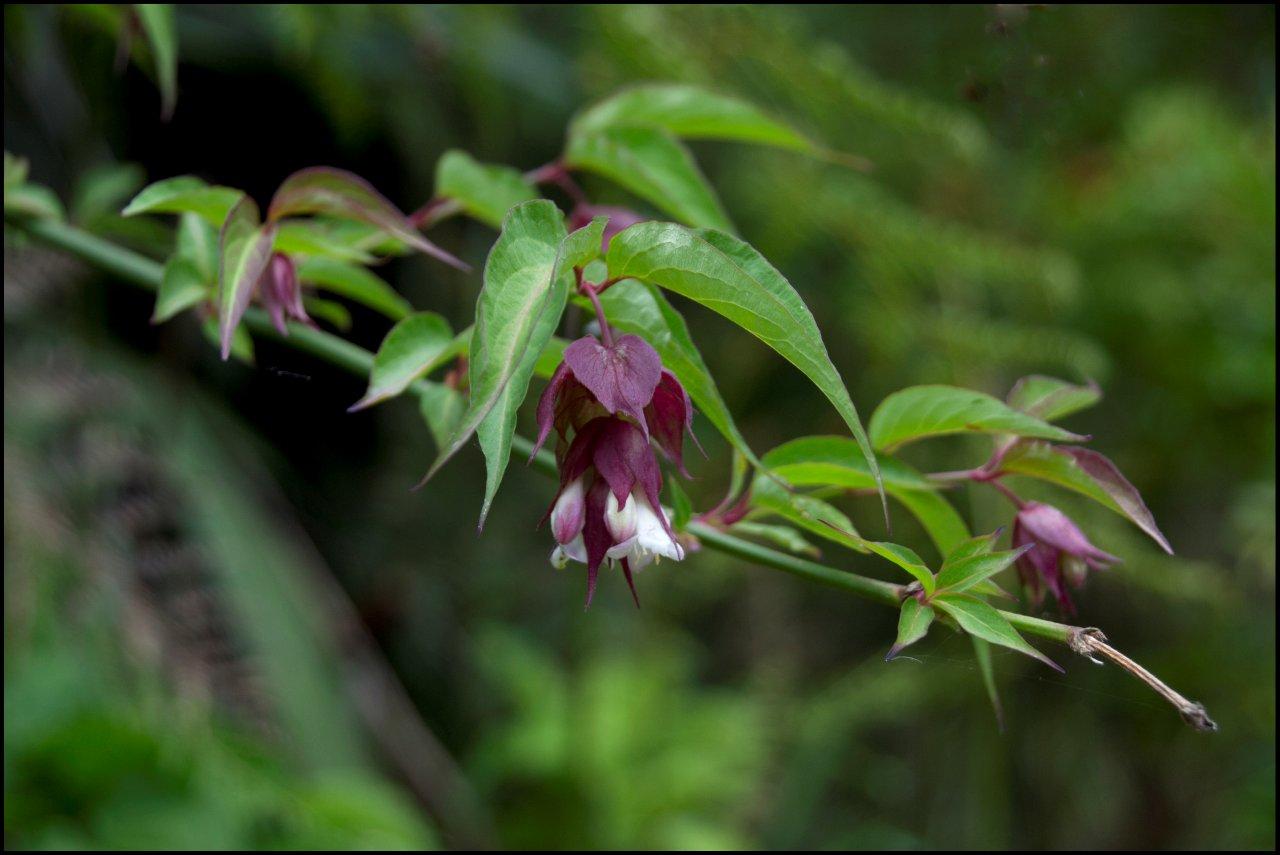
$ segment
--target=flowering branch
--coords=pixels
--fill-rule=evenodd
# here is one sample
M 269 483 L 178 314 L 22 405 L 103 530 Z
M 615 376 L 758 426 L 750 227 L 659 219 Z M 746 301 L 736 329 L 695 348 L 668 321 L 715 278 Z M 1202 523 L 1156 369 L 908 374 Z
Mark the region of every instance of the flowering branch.
M 707 523 L 694 521 L 685 529 L 706 548 L 848 592 L 897 609 L 908 594 L 908 587 L 858 575 L 745 541 Z M 1097 662 L 1100 655 L 1140 679 L 1174 706 L 1189 725 L 1204 732 L 1217 729 L 1203 706 L 1182 696 L 1146 669 L 1109 645 L 1100 630 L 1069 625 L 1003 610 L 999 613 L 1019 630 L 1066 645 L 1073 652 Z M 161 286 L 163 268 L 159 263 L 69 225 L 50 219 L 25 219 L 8 222 L 33 238 L 76 256 L 128 282 L 155 291 Z M 288 344 L 365 378 L 374 364 L 374 354 L 339 337 L 310 326 L 290 322 L 287 336 L 281 335 L 266 312 L 251 306 L 244 315 L 244 325 L 256 334 Z M 535 451 L 532 442 L 516 434 L 511 441 L 514 453 L 530 455 L 531 464 L 543 473 L 553 475 L 558 471 L 554 457 L 545 450 Z M 974 478 L 975 470 L 965 473 L 944 473 L 932 477 L 939 481 L 992 480 L 1000 476 L 993 472 Z M 420 380 L 411 389 L 422 390 Z

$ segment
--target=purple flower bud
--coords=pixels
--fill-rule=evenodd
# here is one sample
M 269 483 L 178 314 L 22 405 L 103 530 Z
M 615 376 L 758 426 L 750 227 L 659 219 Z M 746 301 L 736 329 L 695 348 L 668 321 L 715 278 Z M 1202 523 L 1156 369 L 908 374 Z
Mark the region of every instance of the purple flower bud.
M 583 530 L 585 511 L 584 487 L 582 478 L 578 477 L 561 490 L 550 515 L 552 532 L 557 542 L 562 545 L 571 543 Z
M 1030 502 L 1021 508 L 1015 518 L 1012 535 L 1012 544 L 1015 549 L 1030 543 L 1033 547 L 1016 561 L 1020 579 L 1036 605 L 1042 603 L 1045 587 L 1052 594 L 1065 614 L 1075 614 L 1075 607 L 1067 590 L 1067 583 L 1078 589 L 1083 583 L 1089 569 L 1100 570 L 1117 563 L 1120 559 L 1094 546 L 1072 520 L 1055 507 L 1037 502 Z
M 274 253 L 269 262 L 258 283 L 258 297 L 277 330 L 283 335 L 287 335 L 287 319 L 293 319 L 305 323 L 311 323 L 302 301 L 301 289 L 294 264 L 288 256 L 282 253 Z

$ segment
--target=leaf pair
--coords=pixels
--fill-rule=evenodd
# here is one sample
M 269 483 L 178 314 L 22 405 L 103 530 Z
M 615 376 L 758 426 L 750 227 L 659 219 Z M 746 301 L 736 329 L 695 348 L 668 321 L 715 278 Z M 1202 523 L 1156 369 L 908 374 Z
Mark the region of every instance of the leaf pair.
M 939 611 L 950 618 L 966 633 L 983 642 L 999 645 L 1023 653 L 1060 671 L 1060 667 L 1026 642 L 1004 615 L 978 596 L 993 577 L 1016 561 L 1028 548 L 998 552 L 992 551 L 998 532 L 963 542 L 948 555 L 937 575 L 930 573 L 910 550 L 890 544 L 869 544 L 873 550 L 909 570 L 921 583 L 922 597 L 908 596 L 901 606 L 897 639 L 885 658 L 891 660 L 907 647 L 924 637 Z

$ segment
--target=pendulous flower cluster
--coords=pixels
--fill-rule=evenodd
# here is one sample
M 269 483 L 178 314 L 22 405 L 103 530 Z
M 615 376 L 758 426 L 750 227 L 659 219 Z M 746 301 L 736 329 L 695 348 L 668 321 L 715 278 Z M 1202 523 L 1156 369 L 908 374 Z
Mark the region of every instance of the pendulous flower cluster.
M 587 564 L 587 606 L 592 602 L 600 566 L 607 561 L 619 565 L 635 598 L 632 573 L 663 557 L 681 561 L 685 553 L 659 500 L 663 480 L 654 445 L 687 477 L 682 457 L 684 432 L 691 432 L 692 406 L 689 397 L 674 375 L 662 367 L 660 356 L 649 344 L 636 335 L 611 336 L 606 326 L 603 342 L 588 335 L 567 346 L 561 363 L 542 395 L 537 408 L 539 431 L 534 453 L 545 443 L 553 427 L 558 435 L 556 454 L 561 484 L 548 516 L 557 545 L 551 555 L 552 564 L 562 568 L 571 560 Z
M 1022 584 L 1037 607 L 1042 602 L 1046 586 L 1065 614 L 1075 615 L 1075 608 L 1067 589 L 1068 583 L 1077 588 L 1081 587 L 1089 570 L 1100 570 L 1120 562 L 1117 557 L 1094 546 L 1072 520 L 1054 506 L 1035 502 L 1025 502 L 1015 517 L 1012 535 L 1012 545 L 1015 549 L 1031 543 L 1031 548 L 1017 560 L 1017 568 Z

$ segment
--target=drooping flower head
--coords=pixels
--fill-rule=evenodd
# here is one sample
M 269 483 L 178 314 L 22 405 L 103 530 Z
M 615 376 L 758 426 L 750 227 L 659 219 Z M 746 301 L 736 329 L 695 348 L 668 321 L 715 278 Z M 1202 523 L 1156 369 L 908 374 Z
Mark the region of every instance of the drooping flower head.
M 557 545 L 550 560 L 561 568 L 571 559 L 588 565 L 587 604 L 591 603 L 600 566 L 607 561 L 619 564 L 635 597 L 632 573 L 663 557 L 681 561 L 685 549 L 676 539 L 660 500 L 662 474 L 652 442 L 683 472 L 683 433 L 691 431 L 692 405 L 684 389 L 671 373 L 663 368 L 657 352 L 639 336 L 624 335 L 601 342 L 587 335 L 565 349 L 564 359 L 541 396 L 537 411 L 539 433 L 534 452 L 545 443 L 553 427 L 558 434 L 556 453 L 561 485 L 548 516 Z
M 294 263 L 287 255 L 277 252 L 272 255 L 257 284 L 259 300 L 267 312 L 277 330 L 283 335 L 287 334 L 286 319 L 293 319 L 305 323 L 311 323 L 303 305 L 301 288 Z
M 1013 525 L 1012 544 L 1015 549 L 1028 544 L 1033 546 L 1016 561 L 1020 579 L 1037 606 L 1043 601 L 1045 587 L 1052 594 L 1065 614 L 1075 614 L 1075 608 L 1067 589 L 1067 583 L 1076 588 L 1082 585 L 1089 570 L 1103 569 L 1119 562 L 1118 558 L 1094 546 L 1072 520 L 1055 507 L 1037 502 L 1028 502 L 1018 512 Z

